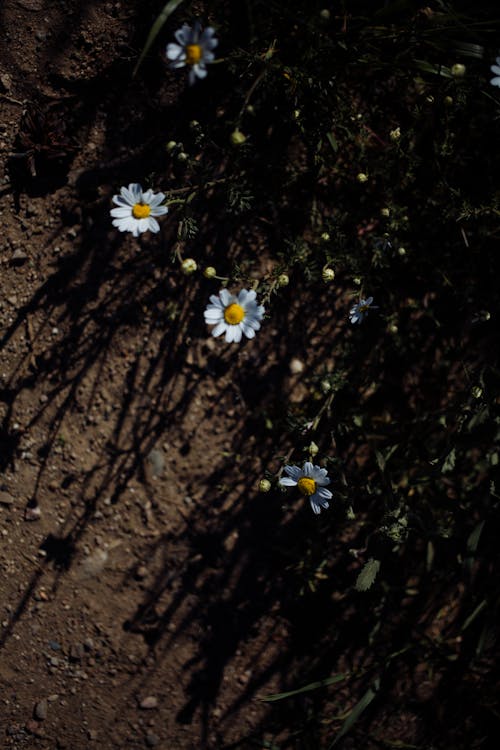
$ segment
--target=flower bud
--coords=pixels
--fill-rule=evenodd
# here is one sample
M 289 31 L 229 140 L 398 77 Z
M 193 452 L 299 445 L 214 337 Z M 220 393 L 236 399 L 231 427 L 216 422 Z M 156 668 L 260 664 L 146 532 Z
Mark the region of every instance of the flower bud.
M 325 283 L 329 283 L 333 281 L 335 278 L 335 271 L 331 268 L 324 268 L 322 272 L 322 278 Z
M 247 138 L 237 127 L 231 134 L 230 138 L 231 142 L 234 146 L 238 146 L 244 144 L 247 139 Z
M 326 242 L 328 242 L 330 239 L 330 234 L 327 232 L 323 232 L 320 237 L 321 241 Z
M 406 249 L 403 247 L 399 247 L 398 250 L 398 254 L 402 257 L 404 257 L 406 254 Z
M 329 9 L 327 8 L 325 8 L 320 11 L 320 18 L 325 21 L 328 21 L 330 18 L 331 17 L 331 13 Z
M 443 102 L 446 107 L 450 107 L 453 105 L 454 101 L 452 97 L 450 96 L 445 96 L 443 100 Z
M 359 183 L 362 184 L 367 182 L 368 180 L 368 176 L 364 173 L 358 173 L 356 178 Z
M 188 154 L 182 151 L 177 155 L 177 160 L 180 162 L 185 162 L 189 159 Z
M 357 284 L 355 285 L 360 286 L 362 282 L 361 278 L 359 277 L 354 277 L 353 280 L 354 284 Z
M 287 274 L 283 273 L 284 274 L 280 274 L 277 280 L 277 283 L 278 287 L 288 286 L 289 282 L 289 278 Z
M 390 131 L 389 136 L 392 141 L 395 142 L 399 141 L 401 134 L 400 127 L 398 127 L 393 130 Z
M 482 388 L 478 386 L 474 386 L 471 391 L 473 398 L 478 399 L 482 397 L 483 392 Z
M 166 148 L 167 152 L 172 152 L 177 146 L 177 142 L 176 142 L 172 140 L 166 144 Z
M 209 266 L 204 269 L 203 274 L 205 278 L 209 279 L 214 278 L 217 274 L 216 270 L 213 266 Z
M 193 273 L 197 270 L 197 265 L 196 261 L 192 258 L 188 258 L 183 261 L 181 265 L 181 269 L 185 275 L 189 275 Z
M 309 446 L 308 451 L 311 457 L 315 456 L 317 455 L 319 451 L 319 446 L 318 448 L 317 444 L 313 441 L 312 440 Z
M 387 207 L 385 207 L 380 210 L 381 216 L 386 217 L 386 218 L 390 216 L 390 209 Z
M 326 379 L 325 379 L 321 381 L 320 386 L 321 389 L 324 394 L 326 394 L 330 392 L 332 387 L 330 381 Z
M 453 77 L 458 78 L 464 77 L 464 76 L 466 72 L 466 66 L 460 63 L 455 63 L 451 68 L 451 73 Z
M 189 127 L 194 130 L 200 127 L 200 123 L 196 120 L 192 120 L 189 124 Z
M 259 485 L 259 491 L 265 493 L 269 492 L 271 489 L 271 483 L 267 478 L 266 480 L 265 478 L 260 480 Z

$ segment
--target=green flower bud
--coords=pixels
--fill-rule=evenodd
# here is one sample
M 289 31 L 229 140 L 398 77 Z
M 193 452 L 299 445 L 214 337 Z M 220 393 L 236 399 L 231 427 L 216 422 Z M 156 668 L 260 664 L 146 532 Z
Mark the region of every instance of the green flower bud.
M 181 265 L 181 269 L 185 275 L 189 275 L 193 273 L 197 270 L 197 265 L 196 261 L 192 258 L 188 258 L 183 261 Z
M 259 483 L 259 491 L 265 493 L 269 492 L 271 489 L 271 482 L 267 479 L 261 479 Z
M 205 278 L 209 279 L 214 278 L 217 274 L 216 270 L 213 266 L 209 266 L 204 269 L 203 274 Z
M 453 77 L 458 78 L 464 77 L 466 72 L 466 66 L 460 63 L 455 63 L 451 68 L 451 73 Z
M 358 173 L 356 178 L 359 183 L 362 184 L 367 182 L 368 180 L 368 176 L 364 173 Z
M 247 139 L 247 138 L 244 133 L 242 133 L 239 129 L 235 129 L 231 134 L 230 138 L 231 142 L 234 146 L 238 146 L 244 144 Z
M 277 280 L 277 284 L 279 288 L 280 287 L 287 286 L 289 283 L 289 279 L 288 275 L 283 273 L 284 274 L 280 274 Z
M 324 268 L 322 272 L 322 278 L 325 283 L 329 283 L 333 281 L 335 278 L 335 271 L 331 268 Z

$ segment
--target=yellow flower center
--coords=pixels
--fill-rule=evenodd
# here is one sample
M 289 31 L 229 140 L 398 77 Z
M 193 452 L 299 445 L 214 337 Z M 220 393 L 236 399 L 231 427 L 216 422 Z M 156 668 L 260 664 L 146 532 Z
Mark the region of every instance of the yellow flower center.
M 137 219 L 147 218 L 150 215 L 151 209 L 149 205 L 140 203 L 136 203 L 132 208 L 132 212 L 133 216 Z
M 298 481 L 298 488 L 301 493 L 306 496 L 312 496 L 316 491 L 316 482 L 314 479 L 307 477 L 301 477 Z
M 365 304 L 359 306 L 359 312 L 365 312 L 369 309 L 369 305 Z
M 198 63 L 202 57 L 202 49 L 200 45 L 196 44 L 187 45 L 185 49 L 186 53 L 186 63 L 189 65 L 194 65 Z
M 245 312 L 242 306 L 236 303 L 232 303 L 224 309 L 224 316 L 225 322 L 231 325 L 237 325 L 243 320 L 245 316 Z

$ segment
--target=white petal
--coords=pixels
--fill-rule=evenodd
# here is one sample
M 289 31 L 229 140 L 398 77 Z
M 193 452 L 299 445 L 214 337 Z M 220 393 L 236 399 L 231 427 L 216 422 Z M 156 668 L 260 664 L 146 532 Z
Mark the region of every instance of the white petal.
M 202 68 L 203 63 L 201 63 L 193 65 L 192 70 L 197 77 L 201 79 L 205 78 L 207 75 L 207 71 L 203 66 Z
M 235 298 L 231 295 L 227 289 L 222 289 L 219 294 L 221 300 L 223 305 L 226 307 L 230 304 L 235 301 Z
M 153 208 L 158 206 L 162 203 L 165 198 L 165 194 L 161 192 L 160 193 L 154 194 L 149 202 L 150 207 Z
M 303 472 L 304 476 L 313 478 L 312 477 L 313 473 L 313 464 L 310 462 L 306 462 L 304 463 Z
M 500 76 L 498 76 L 492 79 L 491 79 L 490 83 L 495 86 L 500 86 Z
M 136 183 L 131 183 L 128 187 L 129 192 L 131 193 L 134 199 L 135 203 L 142 202 L 142 189 L 140 184 Z
M 212 62 L 215 58 L 215 56 L 211 51 L 207 51 L 205 50 L 203 54 L 203 58 L 202 58 L 204 63 L 208 63 Z
M 215 306 L 220 308 L 223 309 L 223 304 L 220 298 L 215 295 L 211 295 L 209 299 L 211 303 Z
M 178 43 L 183 46 L 189 44 L 191 33 L 191 29 L 188 24 L 184 24 L 181 28 L 174 33 L 174 35 Z
M 132 207 L 133 204 L 129 202 L 126 198 L 121 195 L 114 195 L 112 199 L 113 203 L 114 203 L 119 206 L 127 206 Z
M 238 297 L 238 304 L 242 305 L 243 306 L 248 295 L 248 291 L 245 289 L 243 289 L 239 292 Z
M 231 325 L 226 325 L 226 330 L 225 339 L 227 343 L 232 343 L 234 339 L 234 332 L 235 326 Z
M 159 232 L 160 230 L 160 226 L 154 217 L 150 215 L 150 216 L 143 220 L 144 221 L 148 224 L 147 228 L 151 231 L 155 233 Z
M 110 215 L 117 218 L 123 218 L 130 217 L 131 215 L 131 208 L 129 207 L 125 207 L 121 206 L 123 207 L 114 208 L 110 210 Z
M 235 331 L 233 335 L 233 339 L 235 343 L 241 343 L 243 333 L 242 328 L 240 323 L 238 326 L 235 326 Z
M 174 43 L 168 43 L 166 50 L 166 55 L 168 59 L 173 61 L 179 59 L 183 53 L 185 57 L 185 52 L 182 46 L 180 46 Z
M 128 188 L 124 187 L 122 187 L 120 192 L 123 197 L 128 205 L 133 206 L 137 202 L 134 195 L 132 194 Z
M 331 499 L 332 497 L 332 492 L 321 486 L 315 494 L 324 499 Z
M 241 324 L 243 332 L 247 338 L 251 339 L 255 337 L 255 331 L 252 327 L 248 326 L 244 320 Z
M 321 508 L 313 499 L 314 496 L 312 496 L 311 495 L 310 500 L 311 507 L 315 514 L 320 514 L 321 512 Z
M 168 213 L 168 207 L 164 206 L 156 206 L 151 208 L 151 212 L 150 215 L 156 217 L 164 215 Z
M 500 69 L 499 65 L 492 65 L 490 68 L 491 72 L 492 72 L 497 75 L 500 75 Z M 497 60 L 498 62 L 498 59 Z
M 149 188 L 148 190 L 142 193 L 142 202 L 147 205 L 150 205 L 150 202 L 153 195 L 153 191 Z
M 225 322 L 221 321 L 212 331 L 212 336 L 217 337 L 226 331 L 227 326 Z
M 279 480 L 279 484 L 283 486 L 288 486 L 292 487 L 297 485 L 296 481 L 289 477 L 281 477 Z
M 296 483 L 298 480 L 302 475 L 302 470 L 300 467 L 291 465 L 287 465 L 284 467 L 284 471 L 293 479 L 294 479 Z
M 208 310 L 208 309 L 204 311 L 204 315 L 205 321 L 209 324 L 215 325 L 217 323 L 223 320 L 223 316 L 220 311 L 216 310 Z

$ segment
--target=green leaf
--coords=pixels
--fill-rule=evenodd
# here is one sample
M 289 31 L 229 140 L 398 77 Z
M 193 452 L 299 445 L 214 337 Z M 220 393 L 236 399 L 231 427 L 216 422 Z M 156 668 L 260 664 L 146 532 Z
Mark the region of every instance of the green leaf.
M 356 590 L 362 592 L 367 591 L 373 584 L 379 571 L 381 563 L 378 559 L 370 558 L 365 564 L 357 578 L 355 586 Z
M 484 520 L 477 524 L 469 536 L 467 540 L 467 550 L 471 555 L 475 554 L 485 522 Z
M 481 612 L 484 610 L 487 605 L 486 599 L 483 599 L 480 603 L 474 610 L 466 619 L 460 630 L 463 631 L 467 629 Z
M 159 32 L 170 16 L 184 0 L 169 0 L 164 7 L 153 24 L 148 35 L 146 42 L 132 75 L 134 78 L 138 71 L 138 70 Z
M 454 447 L 452 449 L 445 459 L 443 463 L 441 471 L 444 473 L 450 472 L 454 469 L 456 461 L 456 452 Z
M 342 674 L 338 674 L 328 678 L 308 684 L 302 687 L 291 691 L 275 694 L 270 694 L 260 698 L 261 701 L 272 702 L 284 699 L 289 697 L 321 688 L 333 684 L 340 682 L 347 679 L 348 675 Z
M 349 732 L 361 715 L 375 698 L 380 685 L 380 680 L 377 678 L 374 682 L 373 688 L 369 688 L 360 700 L 352 710 L 334 740 L 327 749 L 330 750 Z

